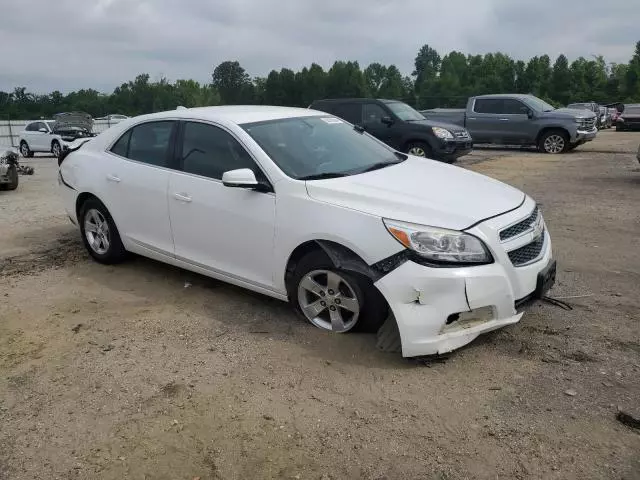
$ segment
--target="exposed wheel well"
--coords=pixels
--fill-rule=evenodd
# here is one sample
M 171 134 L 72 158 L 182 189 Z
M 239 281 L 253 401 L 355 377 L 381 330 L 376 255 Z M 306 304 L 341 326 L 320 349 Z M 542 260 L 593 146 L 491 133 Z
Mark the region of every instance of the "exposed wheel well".
M 82 192 L 78 197 L 76 201 L 76 217 L 79 223 L 80 221 L 80 211 L 82 207 L 82 206 L 87 200 L 91 198 L 98 198 L 93 195 L 93 194 L 85 192 Z
M 536 139 L 536 144 L 540 144 L 539 143 L 544 134 L 551 131 L 559 131 L 564 133 L 569 140 L 570 140 L 570 136 L 569 132 L 565 129 L 561 127 L 546 127 L 541 130 L 538 135 Z
M 326 254 L 337 268 L 341 268 L 364 276 L 375 282 L 380 277 L 380 273 L 367 264 L 362 258 L 350 249 L 336 242 L 324 240 L 312 240 L 304 243 L 295 248 L 288 260 L 285 272 L 285 285 L 288 293 L 290 294 L 292 285 L 291 280 L 297 264 L 304 256 L 314 251 L 321 251 Z
M 57 139 L 53 139 L 51 143 L 51 147 L 53 148 L 53 145 L 57 143 L 59 146 L 60 144 L 60 143 Z

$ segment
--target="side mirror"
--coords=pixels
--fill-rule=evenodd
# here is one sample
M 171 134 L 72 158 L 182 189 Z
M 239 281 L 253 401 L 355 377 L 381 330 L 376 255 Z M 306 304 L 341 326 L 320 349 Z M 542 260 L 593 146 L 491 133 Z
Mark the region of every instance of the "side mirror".
M 40 128 L 38 131 L 42 133 L 48 133 L 48 130 L 45 128 Z
M 385 116 L 381 118 L 381 123 L 382 123 L 388 126 L 391 126 L 394 122 L 392 118 L 388 116 Z
M 527 109 L 527 113 L 526 111 L 527 116 L 530 120 L 534 118 L 534 113 L 531 109 Z
M 270 191 L 271 187 L 267 184 L 262 182 L 258 182 L 253 171 L 247 168 L 228 171 L 223 173 L 222 180 L 224 186 L 232 188 L 241 188 L 259 191 L 263 192 Z

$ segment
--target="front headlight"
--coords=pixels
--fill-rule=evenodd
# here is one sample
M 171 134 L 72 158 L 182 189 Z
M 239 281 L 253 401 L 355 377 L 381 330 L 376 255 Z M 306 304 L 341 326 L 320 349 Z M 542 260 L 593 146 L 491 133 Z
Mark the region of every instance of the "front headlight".
M 443 139 L 453 139 L 454 137 L 452 133 L 448 130 L 440 127 L 432 127 L 433 132 L 438 138 Z
M 476 264 L 484 264 L 491 263 L 493 259 L 483 242 L 475 236 L 463 232 L 413 224 L 384 219 L 384 224 L 391 235 L 404 246 L 426 260 L 437 263 Z

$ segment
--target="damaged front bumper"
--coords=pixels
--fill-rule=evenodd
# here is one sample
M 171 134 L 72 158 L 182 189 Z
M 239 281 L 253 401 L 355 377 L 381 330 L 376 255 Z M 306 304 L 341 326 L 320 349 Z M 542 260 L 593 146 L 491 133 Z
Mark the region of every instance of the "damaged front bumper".
M 545 245 L 540 257 L 535 263 L 516 268 L 508 260 L 506 254 L 496 256 L 497 261 L 490 265 L 456 268 L 434 268 L 407 261 L 377 281 L 375 285 L 387 300 L 398 327 L 404 357 L 443 354 L 464 346 L 482 334 L 519 322 L 524 314 L 517 311 L 516 305 L 521 300 L 535 294 L 539 285 L 539 278 L 547 267 L 553 266 L 551 240 L 545 231 Z

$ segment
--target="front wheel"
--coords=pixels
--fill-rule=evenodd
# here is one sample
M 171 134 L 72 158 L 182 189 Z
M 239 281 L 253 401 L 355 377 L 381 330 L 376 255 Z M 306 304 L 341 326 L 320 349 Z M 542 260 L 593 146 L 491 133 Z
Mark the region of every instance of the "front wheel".
M 57 141 L 53 141 L 52 144 L 51 148 L 51 152 L 56 159 L 59 158 L 60 155 L 62 150 L 61 149 L 60 143 Z
M 81 206 L 79 218 L 81 231 L 83 242 L 90 255 L 97 261 L 104 264 L 114 264 L 122 262 L 126 257 L 126 251 L 123 245 L 117 228 L 111 216 L 105 206 L 96 198 L 90 198 Z
M 374 332 L 380 328 L 387 316 L 388 310 L 385 300 L 369 279 L 356 273 L 336 268 L 333 263 L 323 251 L 316 251 L 305 256 L 296 267 L 291 281 L 290 300 L 296 311 L 306 320 L 320 329 L 337 333 L 344 333 L 356 330 Z
M 569 139 L 567 134 L 561 130 L 551 130 L 544 133 L 541 137 L 538 144 L 538 148 L 540 152 L 550 154 L 558 154 L 566 152 L 569 147 Z
M 405 153 L 419 157 L 430 158 L 432 157 L 432 153 L 431 148 L 427 143 L 423 142 L 411 142 L 406 146 Z
M 20 151 L 21 155 L 25 158 L 30 158 L 34 156 L 34 154 L 30 149 L 27 143 L 23 141 L 20 145 Z

